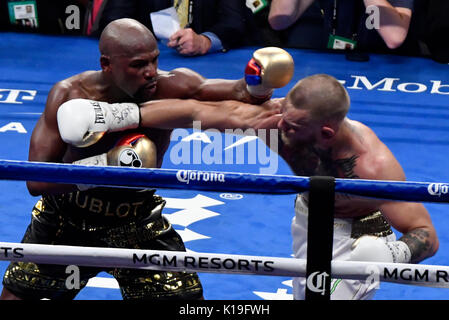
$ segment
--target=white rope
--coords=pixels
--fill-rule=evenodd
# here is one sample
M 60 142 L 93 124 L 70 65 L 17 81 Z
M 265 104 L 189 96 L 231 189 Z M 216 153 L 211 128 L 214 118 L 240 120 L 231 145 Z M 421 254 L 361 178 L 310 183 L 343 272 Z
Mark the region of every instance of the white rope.
M 65 246 L 0 242 L 0 260 L 31 262 L 49 264 L 70 265 L 100 267 L 133 268 L 157 270 L 254 275 L 305 277 L 306 273 L 306 260 L 302 259 L 256 256 L 206 253 L 129 249 Z M 332 278 L 378 281 L 443 288 L 449 288 L 449 266 L 413 264 L 402 264 L 374 262 L 341 261 L 333 260 L 332 265 Z

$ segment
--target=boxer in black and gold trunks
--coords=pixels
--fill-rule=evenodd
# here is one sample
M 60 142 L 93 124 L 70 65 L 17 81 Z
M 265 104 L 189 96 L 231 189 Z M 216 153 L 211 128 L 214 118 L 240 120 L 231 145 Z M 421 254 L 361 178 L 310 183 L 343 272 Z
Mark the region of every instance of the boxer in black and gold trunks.
M 102 247 L 135 248 L 161 250 L 185 251 L 183 241 L 170 224 L 161 214 L 165 201 L 160 197 L 154 195 L 154 189 L 137 192 L 110 190 L 105 189 L 70 193 L 59 196 L 44 196 L 34 207 L 31 225 L 27 229 L 23 242 L 30 243 Z M 202 288 L 197 275 L 193 273 L 167 272 L 132 269 L 80 267 L 80 289 L 67 289 L 66 281 L 67 277 L 66 266 L 56 265 L 37 265 L 33 263 L 12 262 L 5 273 L 3 284 L 13 294 L 23 299 L 73 299 L 89 280 L 100 272 L 105 271 L 113 275 L 118 282 L 124 299 L 199 299 L 202 295 Z M 99 212 L 90 208 L 92 199 L 98 203 L 108 204 L 111 211 Z M 129 202 L 113 202 L 118 199 L 126 197 Z M 94 214 L 100 214 L 100 216 L 90 219 Z
M 177 251 L 185 251 L 183 241 L 162 213 L 165 201 L 155 194 L 155 190 L 141 190 L 110 188 L 94 188 L 83 191 L 77 191 L 54 195 L 45 195 L 37 202 L 32 211 L 32 220 L 22 241 L 28 243 L 98 247 L 132 248 Z M 199 299 L 202 295 L 201 285 L 197 275 L 193 273 L 155 271 L 132 269 L 80 267 L 80 289 L 69 289 L 66 285 L 66 266 L 54 265 L 37 265 L 33 263 L 12 262 L 6 271 L 3 283 L 6 289 L 23 299 L 73 299 L 80 290 L 86 285 L 88 280 L 102 271 L 106 271 L 115 277 L 119 284 L 124 299 Z M 140 134 L 129 134 L 124 140 L 132 142 L 128 144 L 120 143 L 107 153 L 109 160 L 116 159 L 121 160 L 121 165 L 152 167 L 156 164 L 156 150 L 154 144 L 146 137 Z M 76 163 L 92 164 L 92 157 Z M 85 189 L 89 186 L 79 186 L 80 189 Z M 155 157 L 144 156 L 149 154 Z
M 170 142 L 171 129 L 143 129 L 138 132 L 132 130 L 105 134 L 98 142 L 77 146 L 62 141 L 57 121 L 58 108 L 65 102 L 79 98 L 115 103 L 132 101 L 136 103 L 169 98 L 206 100 L 210 101 L 235 100 L 256 104 L 262 103 L 270 98 L 274 88 L 285 85 L 276 83 L 276 77 L 270 77 L 270 72 L 281 60 L 278 56 L 272 64 L 271 55 L 259 55 L 264 71 L 260 78 L 267 77 L 268 81 L 257 83 L 246 83 L 245 78 L 237 80 L 206 79 L 194 71 L 184 68 L 165 71 L 157 69 L 159 52 L 155 38 L 146 27 L 131 19 L 121 19 L 111 22 L 104 30 L 99 40 L 101 70 L 84 72 L 59 82 L 50 91 L 44 112 L 34 128 L 30 144 L 29 161 L 87 164 L 116 165 L 134 165 L 139 162 L 129 154 L 118 152 L 125 147 L 137 154 L 144 167 L 161 167 L 163 158 Z M 32 196 L 43 196 L 33 210 L 32 220 L 22 241 L 31 243 L 170 250 L 185 250 L 182 240 L 161 213 L 165 201 L 154 194 L 153 190 L 108 189 L 89 186 L 27 181 L 27 187 Z M 195 273 L 156 272 L 119 269 L 108 269 L 110 273 L 117 279 L 124 299 L 200 299 L 203 295 L 201 283 Z M 65 266 L 37 265 L 30 263 L 12 263 L 5 273 L 1 299 L 73 299 L 80 290 L 68 290 L 65 285 Z M 101 270 L 96 268 L 80 268 L 83 285 Z M 151 151 L 139 152 L 138 144 L 145 143 L 155 143 Z M 144 134 L 122 142 L 121 138 L 131 133 Z M 153 164 L 145 164 L 144 157 L 155 157 Z M 251 70 L 258 72 L 258 66 L 251 60 Z M 163 116 L 170 113 L 170 107 L 159 115 Z M 293 61 L 283 59 L 289 66 Z

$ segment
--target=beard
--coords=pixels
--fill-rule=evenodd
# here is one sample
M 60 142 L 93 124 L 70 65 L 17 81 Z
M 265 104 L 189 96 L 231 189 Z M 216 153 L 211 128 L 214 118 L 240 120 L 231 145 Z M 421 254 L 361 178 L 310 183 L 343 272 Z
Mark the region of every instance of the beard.
M 284 131 L 281 131 L 281 139 L 284 145 L 291 148 L 302 148 L 306 146 L 312 146 L 314 145 L 316 140 L 312 137 L 301 139 L 289 137 L 286 135 Z
M 281 139 L 284 145 L 289 146 L 287 147 L 291 147 L 293 145 L 293 141 L 287 137 L 283 131 L 281 131 Z

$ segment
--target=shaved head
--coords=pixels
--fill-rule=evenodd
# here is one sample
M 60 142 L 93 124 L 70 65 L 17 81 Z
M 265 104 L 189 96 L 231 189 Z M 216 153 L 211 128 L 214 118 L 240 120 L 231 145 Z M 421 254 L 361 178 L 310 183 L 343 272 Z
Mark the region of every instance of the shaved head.
M 100 37 L 99 44 L 100 53 L 105 56 L 120 55 L 130 55 L 137 49 L 141 48 L 144 46 L 157 46 L 157 42 L 151 31 L 144 25 L 133 19 L 125 18 L 115 20 L 108 24 L 103 31 Z
M 309 111 L 312 118 L 318 120 L 335 120 L 339 121 L 343 120 L 349 110 L 350 102 L 349 96 L 345 88 L 341 85 L 339 81 L 333 77 L 325 74 L 319 74 L 307 77 L 299 81 L 290 91 L 287 96 L 291 103 L 295 108 Z
M 124 18 L 115 20 L 108 24 L 102 33 L 99 42 L 99 47 L 101 54 L 100 59 L 100 63 L 102 70 L 102 77 L 106 83 L 110 85 L 112 91 L 121 93 L 138 101 L 145 101 L 150 100 L 156 91 L 157 71 L 159 52 L 157 41 L 150 30 L 145 26 L 139 22 L 133 19 Z

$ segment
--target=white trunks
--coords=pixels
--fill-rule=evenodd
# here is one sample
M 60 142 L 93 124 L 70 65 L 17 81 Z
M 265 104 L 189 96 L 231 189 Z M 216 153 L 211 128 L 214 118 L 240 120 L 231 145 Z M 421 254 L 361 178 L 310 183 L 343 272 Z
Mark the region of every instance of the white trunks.
M 349 260 L 352 245 L 357 238 L 364 234 L 376 235 L 385 239 L 385 241 L 395 241 L 396 237 L 388 224 L 379 211 L 362 218 L 347 219 L 335 218 L 334 223 L 333 260 Z M 375 283 L 371 281 L 332 279 L 331 284 L 331 300 L 361 300 L 372 299 L 376 290 L 379 286 L 379 282 Z M 307 235 L 308 207 L 301 195 L 298 195 L 295 202 L 295 217 L 293 218 L 291 228 L 293 240 L 293 251 L 296 258 L 307 259 Z M 305 292 L 306 278 L 293 278 L 293 291 L 294 299 L 301 300 L 305 299 Z

